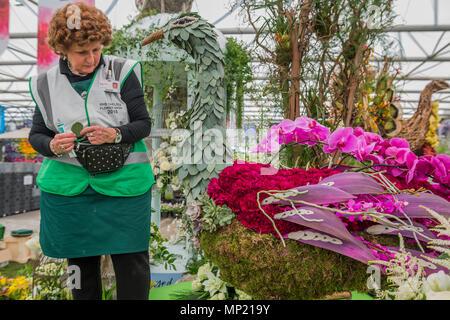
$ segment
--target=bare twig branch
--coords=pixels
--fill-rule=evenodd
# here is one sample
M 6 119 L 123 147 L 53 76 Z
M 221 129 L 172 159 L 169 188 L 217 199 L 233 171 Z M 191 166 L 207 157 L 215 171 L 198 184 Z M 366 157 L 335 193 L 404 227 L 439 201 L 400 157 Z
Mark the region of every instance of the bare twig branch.
M 259 37 L 260 36 L 261 30 L 257 28 L 251 16 L 250 9 L 251 6 L 249 5 L 247 0 L 243 0 L 243 3 L 246 9 L 247 16 L 250 24 L 254 30 L 255 32 L 255 40 L 256 44 L 260 47 L 267 53 L 271 56 L 274 64 L 277 61 L 276 56 L 273 51 L 272 51 L 260 42 Z

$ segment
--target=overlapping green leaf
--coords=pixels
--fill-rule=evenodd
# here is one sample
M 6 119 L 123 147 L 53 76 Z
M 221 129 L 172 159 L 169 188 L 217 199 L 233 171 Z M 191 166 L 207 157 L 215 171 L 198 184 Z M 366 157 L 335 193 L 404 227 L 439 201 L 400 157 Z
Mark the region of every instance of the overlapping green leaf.
M 171 29 L 168 38 L 180 47 L 185 49 L 195 60 L 196 79 L 192 111 L 190 115 L 189 124 L 190 129 L 205 132 L 205 130 L 215 128 L 222 129 L 225 122 L 225 115 L 224 100 L 225 92 L 223 87 L 224 67 L 224 56 L 217 41 L 217 35 L 212 25 L 200 19 L 189 26 Z M 188 201 L 196 198 L 205 192 L 211 178 L 216 176 L 227 166 L 232 163 L 231 150 L 226 146 L 225 141 L 219 143 L 212 139 L 205 138 L 202 143 L 201 136 L 192 135 L 188 140 L 191 144 L 194 159 L 200 157 L 201 163 L 183 165 L 179 171 L 179 176 L 185 183 Z M 206 163 L 205 154 L 215 158 L 212 163 Z M 231 163 L 224 163 L 227 159 Z M 222 163 L 213 163 L 217 161 Z

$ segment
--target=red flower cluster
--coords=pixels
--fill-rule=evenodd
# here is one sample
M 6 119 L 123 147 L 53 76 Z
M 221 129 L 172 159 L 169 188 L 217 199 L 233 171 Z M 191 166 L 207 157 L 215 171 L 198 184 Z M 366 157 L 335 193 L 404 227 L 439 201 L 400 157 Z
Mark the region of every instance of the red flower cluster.
M 261 175 L 261 168 L 269 168 L 269 165 L 257 163 L 239 163 L 236 161 L 233 166 L 228 166 L 219 174 L 219 178 L 212 178 L 206 193 L 214 200 L 217 205 L 227 205 L 237 215 L 237 219 L 246 227 L 254 230 L 259 233 L 272 233 L 278 237 L 270 220 L 259 210 L 257 199 L 257 193 L 263 190 L 267 191 L 272 190 L 285 190 L 309 184 L 317 184 L 322 179 L 341 172 L 333 169 L 280 169 L 273 175 Z M 284 234 L 304 229 L 302 226 L 287 221 L 275 220 L 276 225 L 281 234 Z M 276 205 L 266 205 L 263 210 L 271 217 L 278 213 L 283 211 L 281 207 Z M 270 195 L 265 194 L 260 194 L 260 202 Z

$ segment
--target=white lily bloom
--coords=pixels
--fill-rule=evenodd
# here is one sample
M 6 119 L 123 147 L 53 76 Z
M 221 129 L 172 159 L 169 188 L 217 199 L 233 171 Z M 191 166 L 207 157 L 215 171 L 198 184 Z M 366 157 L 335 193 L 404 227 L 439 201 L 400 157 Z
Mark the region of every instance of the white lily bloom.
M 192 290 L 194 291 L 198 291 L 202 290 L 203 286 L 199 278 L 198 278 L 192 281 Z
M 442 291 L 438 292 L 430 291 L 426 293 L 426 296 L 427 300 L 450 300 L 450 291 Z
M 216 294 L 215 294 L 208 299 L 210 300 L 225 300 L 226 298 L 225 293 L 221 292 Z
M 205 291 L 208 291 L 212 297 L 215 293 L 222 292 L 224 293 L 226 291 L 226 287 L 225 282 L 220 279 L 216 277 L 212 278 L 210 278 L 205 281 L 204 282 L 203 284 L 205 288 Z
M 425 291 L 432 291 L 436 292 L 445 291 L 450 291 L 450 276 L 444 273 L 442 269 L 439 272 L 431 274 L 428 276 L 425 282 Z
M 213 273 L 212 272 L 211 267 L 209 264 L 205 264 L 201 266 L 200 266 L 198 270 L 198 277 L 200 280 L 204 280 L 210 278 L 215 277 Z
M 398 300 L 412 300 L 420 298 L 417 293 L 421 292 L 420 288 L 421 284 L 420 282 L 421 281 L 416 278 L 408 278 L 408 280 L 400 285 L 397 290 L 396 295 Z

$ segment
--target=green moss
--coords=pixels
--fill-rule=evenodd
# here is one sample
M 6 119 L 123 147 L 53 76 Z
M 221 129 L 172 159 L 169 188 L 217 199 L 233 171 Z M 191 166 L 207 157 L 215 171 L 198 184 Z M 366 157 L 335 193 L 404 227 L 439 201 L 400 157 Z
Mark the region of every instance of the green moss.
M 367 292 L 368 266 L 355 260 L 331 251 L 286 239 L 286 247 L 283 247 L 282 242 L 270 234 L 259 234 L 241 225 L 239 221 L 235 220 L 229 225 L 222 228 L 215 233 L 203 232 L 200 237 L 200 242 L 206 257 L 214 262 L 221 271 L 221 278 L 247 293 L 256 299 L 298 299 L 302 300 L 315 299 L 320 299 L 337 292 L 347 292 L 356 290 L 360 292 Z M 398 237 L 385 237 L 379 238 L 372 236 L 367 240 L 384 245 L 394 246 L 398 245 Z M 382 276 L 382 286 L 386 285 L 385 280 Z

